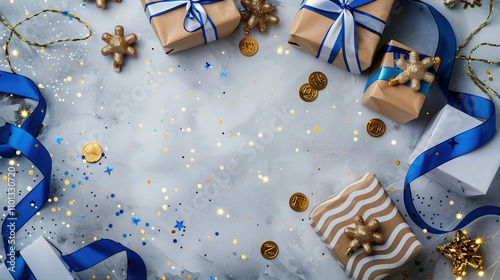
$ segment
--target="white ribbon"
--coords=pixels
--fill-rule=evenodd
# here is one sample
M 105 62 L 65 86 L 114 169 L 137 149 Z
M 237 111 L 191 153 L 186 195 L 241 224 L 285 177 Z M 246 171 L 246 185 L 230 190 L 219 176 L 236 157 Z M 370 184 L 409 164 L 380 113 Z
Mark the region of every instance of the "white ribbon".
M 325 12 L 338 14 L 338 17 L 329 29 L 325 36 L 318 53 L 317 57 L 332 64 L 335 57 L 329 58 L 339 50 L 339 44 L 341 44 L 342 49 L 346 66 L 349 71 L 356 74 L 360 74 L 361 70 L 357 53 L 356 34 L 356 23 L 368 28 L 371 31 L 381 34 L 385 26 L 384 22 L 374 17 L 365 14 L 354 9 L 343 8 L 342 6 L 347 7 L 358 0 L 339 0 L 340 4 L 329 0 L 304 0 L 301 7 L 308 6 Z M 343 33 L 343 38 L 341 37 Z
M 206 0 L 166 0 L 146 4 L 145 12 L 150 20 L 154 17 L 186 5 L 186 16 L 184 20 L 184 29 L 188 32 L 193 32 L 202 29 L 205 41 L 207 43 L 214 41 L 218 39 L 216 28 L 209 16 L 207 14 L 201 3 L 205 4 L 217 2 L 217 0 L 212 1 Z

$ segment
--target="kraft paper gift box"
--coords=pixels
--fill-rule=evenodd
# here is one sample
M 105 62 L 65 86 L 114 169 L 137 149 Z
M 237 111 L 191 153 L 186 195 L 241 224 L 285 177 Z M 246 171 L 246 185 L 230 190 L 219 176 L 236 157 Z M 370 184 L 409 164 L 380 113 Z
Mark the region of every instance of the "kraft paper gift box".
M 288 43 L 316 57 L 352 73 L 359 74 L 371 65 L 373 58 L 387 19 L 391 11 L 394 0 L 376 0 L 357 7 L 359 0 L 339 0 L 349 2 L 352 12 L 347 9 L 343 10 L 331 0 L 305 0 L 296 15 L 291 28 Z M 347 20 L 354 19 L 356 26 L 349 24 L 343 25 L 340 14 Z M 344 30 L 345 40 L 338 34 L 343 34 L 338 30 Z M 356 60 L 356 53 L 359 60 L 359 66 Z
M 372 72 L 365 88 L 364 94 L 361 103 L 364 106 L 374 111 L 399 123 L 403 124 L 418 117 L 427 94 L 430 84 L 422 81 L 420 91 L 416 92 L 409 87 L 409 81 L 407 84 L 392 86 L 387 83 L 391 77 L 384 77 L 384 70 L 388 68 L 397 68 L 394 61 L 402 57 L 409 59 L 405 55 L 395 52 L 386 52 L 387 46 L 393 46 L 408 51 L 416 51 L 408 47 L 395 41 L 391 40 L 382 50 L 381 56 L 375 61 Z M 437 71 L 438 64 L 433 68 Z M 424 58 L 421 54 L 420 59 Z
M 500 149 L 500 138 L 498 130 L 490 141 L 475 150 L 445 163 L 432 170 L 424 175 L 429 178 L 466 197 L 482 195 L 486 194 L 497 172 L 500 165 L 500 158 L 497 153 Z M 482 122 L 451 106 L 447 105 L 432 118 L 424 132 L 408 162 L 410 164 L 423 152 L 455 136 L 480 124 Z
M 22 250 L 21 253 L 27 265 L 37 280 L 77 280 L 79 279 L 75 272 L 71 271 L 68 265 L 64 261 L 61 256 L 61 252 L 52 245 L 48 240 L 43 237 L 38 237 L 33 243 Z M 13 279 L 5 264 L 0 267 L 0 279 L 5 280 Z M 9 261 L 11 257 L 7 256 L 5 262 Z
M 335 259 L 350 278 L 367 280 L 380 279 L 395 270 L 422 251 L 423 247 L 419 241 L 373 173 L 367 173 L 336 194 L 326 199 L 313 208 L 309 216 L 309 222 Z M 372 254 L 368 256 L 364 252 L 362 248 L 355 250 L 351 257 L 347 257 L 345 253 L 352 239 L 344 233 L 345 228 L 355 226 L 353 217 L 357 215 L 362 216 L 366 224 L 373 219 L 377 219 L 380 224 L 376 231 L 382 235 L 383 242 L 378 245 L 372 244 Z
M 195 18 L 191 19 L 187 13 L 185 4 L 179 6 L 178 2 L 184 2 L 189 3 L 189 1 L 176 1 L 177 7 L 171 10 L 172 2 L 163 2 L 160 0 L 141 0 L 142 5 L 145 9 L 146 15 L 152 26 L 162 46 L 167 54 L 171 54 L 226 37 L 235 31 L 240 21 L 240 14 L 232 0 L 224 0 L 208 4 L 200 5 L 196 3 L 192 5 L 193 9 L 193 14 L 197 17 L 205 11 L 208 17 L 204 24 L 208 29 L 207 34 L 201 28 L 190 33 L 186 30 L 192 30 L 191 25 L 199 25 Z M 215 27 L 214 32 L 209 30 L 212 28 L 212 22 Z

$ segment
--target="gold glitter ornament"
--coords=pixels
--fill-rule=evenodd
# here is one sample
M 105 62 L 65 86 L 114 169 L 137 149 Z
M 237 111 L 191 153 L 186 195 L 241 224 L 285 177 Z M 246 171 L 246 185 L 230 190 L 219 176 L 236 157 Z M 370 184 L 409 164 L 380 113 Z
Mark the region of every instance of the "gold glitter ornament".
M 444 7 L 445 6 L 449 8 L 455 7 L 453 6 L 456 4 L 456 0 L 443 0 Z
M 104 9 L 106 5 L 106 0 L 96 0 L 95 3 L 96 1 L 96 6 L 101 9 Z M 112 1 L 120 3 L 121 2 L 123 1 L 121 0 L 112 0 Z M 86 0 L 82 0 L 82 2 L 89 2 Z
M 124 36 L 124 30 L 123 26 L 119 25 L 115 27 L 114 35 L 107 33 L 102 34 L 102 40 L 108 44 L 101 51 L 104 56 L 107 56 L 114 53 L 114 70 L 119 73 L 124 60 L 124 54 L 131 56 L 136 56 L 136 49 L 130 46 L 133 43 L 137 41 L 137 37 L 134 33 Z
M 474 268 L 478 268 L 482 263 L 482 258 L 477 252 L 482 242 L 481 239 L 473 240 L 468 240 L 465 233 L 459 229 L 455 234 L 451 243 L 445 244 L 436 248 L 437 252 L 442 253 L 453 261 L 452 273 L 457 277 L 461 277 L 465 274 L 465 270 L 468 265 Z
M 246 28 L 251 29 L 258 25 L 260 33 L 267 33 L 267 23 L 275 24 L 279 24 L 279 18 L 275 15 L 271 14 L 276 11 L 276 7 L 272 5 L 264 0 L 242 0 L 241 3 L 244 9 L 240 14 L 242 20 L 246 21 Z
M 400 84 L 404 84 L 409 81 L 411 81 L 411 85 L 410 88 L 414 91 L 419 91 L 421 87 L 421 79 L 428 83 L 432 83 L 435 77 L 432 73 L 428 72 L 427 69 L 441 62 L 439 57 L 427 57 L 422 60 L 419 59 L 419 53 L 412 51 L 409 55 L 409 61 L 403 58 L 396 60 L 396 66 L 404 71 L 397 76 L 398 77 L 393 77 L 388 83 L 393 86 Z
M 383 243 L 383 239 L 381 234 L 374 231 L 380 226 L 379 220 L 373 219 L 366 225 L 362 217 L 363 216 L 356 215 L 354 218 L 355 228 L 346 227 L 345 231 L 345 235 L 354 239 L 349 243 L 349 246 L 345 253 L 346 257 L 351 257 L 354 252 L 362 246 L 366 255 L 370 255 L 372 252 L 372 243 L 379 244 Z

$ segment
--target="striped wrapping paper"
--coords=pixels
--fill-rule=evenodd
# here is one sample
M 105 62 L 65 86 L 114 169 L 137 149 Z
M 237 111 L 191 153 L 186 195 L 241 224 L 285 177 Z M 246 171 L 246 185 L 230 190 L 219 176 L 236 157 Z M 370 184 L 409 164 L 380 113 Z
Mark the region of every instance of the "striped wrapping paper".
M 423 247 L 414 234 L 394 204 L 373 173 L 367 173 L 336 194 L 326 199 L 313 208 L 309 217 L 310 224 L 336 260 L 350 278 L 361 280 L 381 279 L 414 257 L 422 251 Z M 361 247 L 349 258 L 344 254 L 351 239 L 344 234 L 345 227 L 355 227 L 353 217 L 360 214 L 366 222 L 376 218 L 380 223 L 380 227 L 376 231 L 382 234 L 384 240 L 381 245 L 373 245 L 373 253 L 369 256 L 365 255 Z

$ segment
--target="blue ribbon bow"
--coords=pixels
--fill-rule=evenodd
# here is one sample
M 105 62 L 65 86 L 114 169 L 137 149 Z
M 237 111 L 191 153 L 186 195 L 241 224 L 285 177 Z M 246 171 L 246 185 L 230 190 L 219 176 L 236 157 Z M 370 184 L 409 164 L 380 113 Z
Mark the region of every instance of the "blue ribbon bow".
M 44 177 L 42 181 L 35 187 L 18 203 L 13 207 L 8 207 L 8 214 L 2 225 L 2 238 L 6 254 L 9 254 L 11 247 L 9 243 L 9 238 L 11 231 L 17 232 L 45 203 L 48 199 L 52 165 L 51 157 L 46 149 L 35 137 L 41 125 L 46 113 L 46 102 L 36 85 L 28 78 L 6 72 L 0 71 L 0 92 L 32 99 L 39 102 L 37 106 L 20 127 L 7 123 L 0 128 L 0 157 L 14 157 L 18 150 L 39 169 Z M 104 239 L 93 243 L 69 255 L 62 257 L 72 270 L 78 272 L 93 266 L 117 253 L 126 251 L 128 260 L 128 279 L 146 280 L 146 274 L 145 264 L 137 253 L 114 241 L 108 239 Z M 15 256 L 15 263 L 5 262 L 7 268 L 15 280 L 37 280 L 31 271 L 20 253 Z
M 301 5 L 301 9 L 305 8 L 329 18 L 335 20 L 327 32 L 321 44 L 316 57 L 328 62 L 332 64 L 341 49 L 346 67 L 348 71 L 357 74 L 361 74 L 362 70 L 359 61 L 357 46 L 357 40 L 356 29 L 358 25 L 371 32 L 380 36 L 385 26 L 385 21 L 355 8 L 376 0 L 304 0 Z
M 186 6 L 186 14 L 183 25 L 185 30 L 188 32 L 194 32 L 201 29 L 203 32 L 205 43 L 207 43 L 218 40 L 217 30 L 215 25 L 207 14 L 202 5 L 218 2 L 223 0 L 162 0 L 160 1 L 147 3 L 145 6 L 145 12 L 151 22 L 153 18 L 183 6 Z
M 452 27 L 445 17 L 429 4 L 418 0 L 413 0 L 417 3 L 423 4 L 431 13 L 437 25 L 439 37 L 438 45 L 435 56 L 439 56 L 442 60 L 436 75 L 438 84 L 445 95 L 447 100 L 450 105 L 474 117 L 485 119 L 485 122 L 473 128 L 455 136 L 433 147 L 419 155 L 412 164 L 407 173 L 405 180 L 404 197 L 405 207 L 410 217 L 420 228 L 425 229 L 430 233 L 441 234 L 457 230 L 466 226 L 478 218 L 488 215 L 495 215 L 500 216 L 500 207 L 494 206 L 484 206 L 475 209 L 465 216 L 457 226 L 450 230 L 444 230 L 435 228 L 426 223 L 419 214 L 413 203 L 411 188 L 410 183 L 431 170 L 453 159 L 470 152 L 481 146 L 490 140 L 496 132 L 496 118 L 495 107 L 492 101 L 481 97 L 469 94 L 455 92 L 448 89 L 449 84 L 455 58 L 456 41 Z M 453 141 L 461 145 L 449 145 Z

